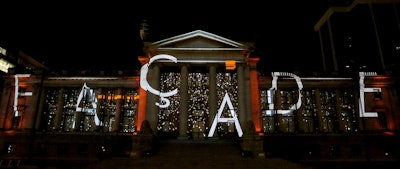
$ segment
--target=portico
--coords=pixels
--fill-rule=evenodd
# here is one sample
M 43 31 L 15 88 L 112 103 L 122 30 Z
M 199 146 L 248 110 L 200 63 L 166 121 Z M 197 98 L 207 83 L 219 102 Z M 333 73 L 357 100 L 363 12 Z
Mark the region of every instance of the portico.
M 253 114 L 261 111 L 251 106 L 259 107 L 259 101 L 252 102 L 251 96 L 258 96 L 258 90 L 251 90 L 255 87 L 258 88 L 257 79 L 251 80 L 251 72 L 256 72 L 254 68 L 259 58 L 250 58 L 250 46 L 248 46 L 204 31 L 198 30 L 156 42 L 147 44 L 146 49 L 146 56 L 140 57 L 141 64 L 144 65 L 151 62 L 148 66 L 147 79 L 148 83 L 151 88 L 157 89 L 160 93 L 152 93 L 148 91 L 140 92 L 140 96 L 146 99 L 146 106 L 139 106 L 138 115 L 149 121 L 152 129 L 160 134 L 164 134 L 168 133 L 179 138 L 196 138 L 201 139 L 207 137 L 208 133 L 226 94 L 232 103 L 234 114 L 232 115 L 231 111 L 228 106 L 223 107 L 221 115 L 224 118 L 230 118 L 236 113 L 238 120 L 241 125 L 248 121 L 261 116 Z M 228 122 L 219 126 L 214 134 L 215 137 L 233 133 L 237 133 L 237 127 Z M 170 106 L 166 107 L 161 107 L 156 103 L 160 103 L 160 94 L 167 93 L 178 88 L 177 94 L 168 97 Z M 166 59 L 158 59 L 153 62 L 155 56 L 166 55 L 176 58 L 176 62 Z

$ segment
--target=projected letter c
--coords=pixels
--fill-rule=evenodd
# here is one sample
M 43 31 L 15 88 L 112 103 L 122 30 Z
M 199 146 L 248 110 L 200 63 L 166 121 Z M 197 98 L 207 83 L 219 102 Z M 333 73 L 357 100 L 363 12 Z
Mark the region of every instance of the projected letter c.
M 168 97 L 177 94 L 178 90 L 176 89 L 173 90 L 165 93 L 159 91 L 151 87 L 147 81 L 147 77 L 148 69 L 151 63 L 157 60 L 161 59 L 165 59 L 170 60 L 176 63 L 177 63 L 177 58 L 173 57 L 174 56 L 164 54 L 160 54 L 152 57 L 147 64 L 145 64 L 141 67 L 140 78 L 140 85 L 144 90 L 154 94 L 160 96 L 160 103 L 154 103 L 161 108 L 164 108 L 169 106 L 170 104 L 170 100 L 164 97 Z

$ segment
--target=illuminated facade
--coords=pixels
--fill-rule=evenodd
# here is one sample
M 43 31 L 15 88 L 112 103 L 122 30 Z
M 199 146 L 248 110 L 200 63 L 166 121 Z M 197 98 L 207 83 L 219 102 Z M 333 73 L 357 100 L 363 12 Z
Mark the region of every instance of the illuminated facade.
M 109 76 L 103 71 L 95 75 L 83 70 L 77 74 L 52 75 L 40 74 L 20 74 L 12 72 L 4 76 L 5 84 L 1 102 L 0 126 L 3 130 L 1 148 L 4 156 L 22 155 L 26 158 L 47 161 L 49 156 L 57 156 L 65 160 L 78 160 L 85 155 L 95 160 L 103 148 L 112 155 L 123 156 L 132 148 L 132 137 L 139 131 L 143 120 L 149 121 L 152 129 L 161 138 L 165 138 L 205 140 L 211 137 L 232 139 L 240 137 L 243 124 L 250 120 L 254 122 L 256 130 L 265 140 L 265 150 L 267 154 L 281 156 L 278 146 L 268 146 L 296 138 L 296 142 L 288 145 L 302 145 L 303 156 L 310 152 L 326 156 L 333 150 L 363 158 L 365 154 L 363 140 L 367 136 L 373 144 L 383 144 L 370 151 L 381 151 L 380 155 L 395 153 L 393 147 L 388 147 L 387 141 L 396 136 L 399 129 L 399 118 L 396 112 L 400 109 L 393 79 L 390 75 L 380 75 L 373 72 L 360 72 L 359 76 L 343 76 L 305 77 L 289 72 L 273 72 L 268 76 L 261 76 L 255 68 L 259 58 L 251 56 L 247 46 L 204 31 L 195 31 L 147 45 L 147 55 L 139 58 L 143 66 L 141 76 L 137 71 L 117 72 L 115 76 Z M 161 54 L 175 57 L 175 61 L 160 58 L 148 64 L 150 59 Z M 344 138 L 351 139 L 350 144 L 341 142 Z M 324 138 L 327 142 L 321 142 L 319 138 Z M 172 91 L 177 91 L 172 94 L 165 94 Z
M 241 137 L 244 124 L 248 121 L 254 122 L 256 131 L 263 140 L 266 157 L 280 157 L 305 160 L 398 160 L 400 149 L 398 145 L 400 125 L 398 86 L 398 78 L 391 72 L 357 70 L 352 73 L 340 73 L 338 64 L 334 67 L 339 69 L 332 74 L 315 72 L 311 75 L 300 72 L 272 72 L 263 75 L 256 69 L 259 58 L 252 54 L 250 43 L 240 43 L 205 31 L 197 30 L 160 41 L 145 44 L 145 55 L 138 58 L 142 65 L 141 71 L 92 72 L 88 71 L 49 73 L 45 71 L 38 71 L 27 74 L 14 70 L 3 76 L 5 81 L 0 104 L 0 150 L 2 159 L 13 159 L 24 162 L 28 161 L 52 163 L 74 162 L 81 163 L 96 161 L 99 157 L 112 156 L 128 157 L 133 147 L 132 140 L 141 130 L 141 124 L 145 119 L 150 123 L 150 127 L 158 138 L 198 140 L 216 139 L 236 139 Z M 329 72 L 330 66 L 323 66 Z

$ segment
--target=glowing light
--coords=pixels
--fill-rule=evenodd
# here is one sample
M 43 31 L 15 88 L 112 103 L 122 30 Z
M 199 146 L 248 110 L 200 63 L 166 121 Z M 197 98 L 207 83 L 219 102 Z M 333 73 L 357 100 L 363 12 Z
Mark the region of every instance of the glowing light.
M 382 133 L 385 135 L 388 136 L 394 136 L 396 134 L 393 132 L 387 131 Z
M 0 48 L 0 53 L 6 56 L 7 56 L 7 50 L 1 47 Z
M 102 126 L 103 124 L 103 123 L 99 118 L 96 111 L 97 107 L 97 97 L 94 97 L 94 100 L 93 98 L 94 90 L 89 87 L 88 87 L 86 83 L 84 83 L 80 92 L 77 99 L 76 107 L 76 111 L 79 112 L 83 112 L 94 113 L 94 118 L 96 126 Z M 86 101 L 89 97 L 90 101 L 86 103 Z M 73 123 L 73 126 L 75 126 L 75 123 Z
M 359 76 L 360 78 L 359 83 L 360 87 L 359 88 L 360 92 L 359 105 L 360 117 L 378 117 L 378 113 L 376 112 L 366 112 L 365 110 L 365 106 L 364 93 L 367 92 L 381 92 L 381 88 L 365 88 L 364 80 L 365 76 L 377 76 L 377 73 L 375 72 L 359 72 Z
M 14 103 L 14 117 L 16 117 L 20 116 L 20 112 L 18 110 L 18 98 L 20 94 L 19 89 L 19 78 L 22 77 L 28 77 L 31 75 L 29 74 L 16 74 L 15 77 L 15 88 Z M 28 94 L 27 96 L 29 96 Z
M 161 59 L 165 59 L 170 60 L 176 63 L 177 63 L 177 58 L 173 57 L 174 56 L 164 54 L 160 54 L 160 55 L 153 56 L 148 63 L 143 65 L 140 72 L 140 85 L 144 90 L 159 96 L 161 101 L 158 104 L 158 102 L 155 104 L 161 108 L 165 108 L 169 106 L 170 104 L 170 100 L 166 98 L 174 95 L 178 93 L 178 91 L 179 90 L 175 89 L 169 92 L 163 93 L 151 87 L 147 81 L 147 77 L 148 69 L 151 63 L 157 60 Z
M 15 67 L 14 65 L 5 60 L 1 58 L 0 59 L 0 70 L 6 73 L 7 73 L 9 68 L 11 68 Z
M 218 122 L 224 122 L 229 124 L 230 123 L 234 123 L 238 133 L 239 138 L 240 137 L 242 137 L 243 133 L 238 119 L 232 103 L 230 98 L 229 97 L 228 93 L 226 93 L 223 100 L 221 104 L 218 112 L 211 127 L 208 137 L 212 137 L 216 128 Z M 220 117 L 222 116 L 222 112 L 224 109 L 225 104 L 229 104 L 228 105 L 231 115 L 231 117 L 227 118 Z
M 236 68 L 236 61 L 234 60 L 226 60 L 225 62 L 226 70 L 235 70 Z
M 277 90 L 277 81 L 279 76 L 286 76 L 293 77 L 296 81 L 298 88 L 298 94 L 299 92 L 297 103 L 290 106 L 289 110 L 276 110 L 276 113 L 279 114 L 290 114 L 295 110 L 301 107 L 302 103 L 301 98 L 302 97 L 301 90 L 303 89 L 303 85 L 300 78 L 296 75 L 292 73 L 284 72 L 272 72 L 273 79 L 272 82 L 272 87 L 268 90 L 267 95 L 269 107 L 270 111 L 264 111 L 268 114 L 264 114 L 267 116 L 272 115 L 272 113 L 274 109 L 274 104 L 273 97 L 274 99 L 275 90 Z
M 116 95 L 115 94 L 114 99 L 118 100 L 122 99 L 122 95 Z

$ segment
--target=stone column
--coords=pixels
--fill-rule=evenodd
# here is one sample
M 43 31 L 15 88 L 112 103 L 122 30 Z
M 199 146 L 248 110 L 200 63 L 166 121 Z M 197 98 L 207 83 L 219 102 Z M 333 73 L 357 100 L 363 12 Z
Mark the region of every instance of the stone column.
M 185 139 L 186 137 L 187 139 L 188 123 L 188 109 L 189 107 L 188 102 L 189 98 L 188 91 L 188 65 L 184 64 L 182 64 L 181 67 L 181 75 L 180 79 L 181 83 L 180 90 L 180 102 L 179 113 L 180 111 L 179 118 L 179 122 L 180 120 L 179 127 L 179 138 Z
M 81 131 L 82 121 L 84 112 L 80 111 L 75 111 L 75 117 L 74 128 L 71 130 L 76 131 Z
M 113 99 L 114 99 L 116 103 L 115 122 L 115 126 L 111 127 L 113 128 L 113 132 L 117 132 L 122 130 L 123 124 L 123 119 L 122 121 L 123 116 L 122 107 L 122 100 L 120 96 L 122 95 L 122 89 L 120 88 L 118 88 L 115 94 Z
M 150 123 L 150 126 L 155 135 L 156 133 L 157 135 L 158 116 L 159 110 L 155 103 L 159 101 L 159 96 L 156 95 L 152 93 L 148 92 L 146 102 L 147 100 L 146 109 L 147 110 L 145 119 Z M 148 82 L 151 87 L 157 90 L 160 90 L 160 68 L 158 64 L 154 63 L 149 67 L 149 69 L 147 79 Z
M 9 100 L 14 97 L 13 96 L 12 89 L 10 89 L 14 87 L 9 84 L 11 83 L 4 83 L 3 92 L 0 93 L 1 95 L 0 100 L 0 128 L 5 129 L 11 128 L 11 122 L 10 115 L 7 115 L 11 112 L 10 105 L 11 107 L 10 102 L 13 103 L 10 101 Z
M 207 120 L 208 128 L 209 129 L 210 129 L 214 119 L 215 118 L 218 111 L 217 98 L 217 90 L 216 77 L 217 75 L 216 66 L 217 65 L 213 64 L 209 66 L 209 106 L 209 116 Z M 218 132 L 214 132 L 214 137 L 216 134 Z
M 143 122 L 146 118 L 146 105 L 147 94 L 148 94 L 144 89 L 140 87 L 138 90 L 139 90 L 139 96 L 138 109 L 136 117 L 135 123 L 139 131 L 141 130 L 141 127 Z
M 251 110 L 252 103 L 251 96 L 252 98 L 250 87 L 250 71 L 248 66 L 245 66 L 244 71 L 244 80 L 243 78 L 244 84 L 244 96 L 245 108 L 245 112 L 246 116 L 244 120 L 245 121 L 253 120 L 252 117 L 252 108 Z M 256 101 L 259 102 L 260 102 L 260 100 Z M 254 124 L 254 121 L 253 122 Z
M 32 96 L 21 96 L 19 97 L 24 97 L 26 98 L 26 102 L 22 105 L 26 107 L 22 110 L 21 123 L 21 128 L 24 130 L 30 130 L 34 128 L 34 127 L 36 108 L 39 99 L 38 97 L 40 96 L 39 92 L 40 92 L 38 84 L 34 84 L 30 86 L 29 85 L 26 89 L 26 92 L 32 92 Z M 28 103 L 32 103 L 33 104 L 28 104 Z
M 263 123 L 262 120 L 262 113 L 261 109 L 259 81 L 258 82 L 259 73 L 256 68 L 257 68 L 257 64 L 259 60 L 259 58 L 251 57 L 252 58 L 248 58 L 248 64 L 246 71 L 248 70 L 248 72 L 246 72 L 246 77 L 247 75 L 250 77 L 246 78 L 246 82 L 249 85 L 245 87 L 249 89 L 248 95 L 247 93 L 246 97 L 250 99 L 247 100 L 248 109 L 251 113 L 250 112 L 250 117 L 254 123 L 256 131 L 257 132 L 262 132 Z
M 44 125 L 42 124 L 46 122 L 43 121 L 44 117 L 43 119 L 44 114 L 43 116 L 44 109 L 43 111 L 44 107 L 43 109 L 44 106 L 39 106 L 36 112 L 34 113 L 37 113 L 35 126 L 33 127 L 37 130 L 38 129 L 43 129 Z M 40 91 L 39 104 L 36 105 L 44 105 L 45 103 L 46 92 L 45 88 L 41 88 Z
M 148 93 L 140 84 L 139 87 L 139 97 L 138 108 L 136 118 L 136 127 L 137 125 L 139 132 L 141 129 L 142 123 L 145 119 L 146 121 L 146 114 L 147 108 L 146 108 L 148 104 L 147 103 L 147 96 L 151 94 L 152 93 Z M 149 59 L 148 57 L 138 57 L 138 59 L 140 62 L 142 66 L 148 63 Z
M 241 125 L 246 123 L 246 112 L 245 91 L 244 74 L 244 66 L 240 64 L 237 68 L 238 78 L 238 108 L 237 112 L 238 118 L 242 128 L 244 127 Z

